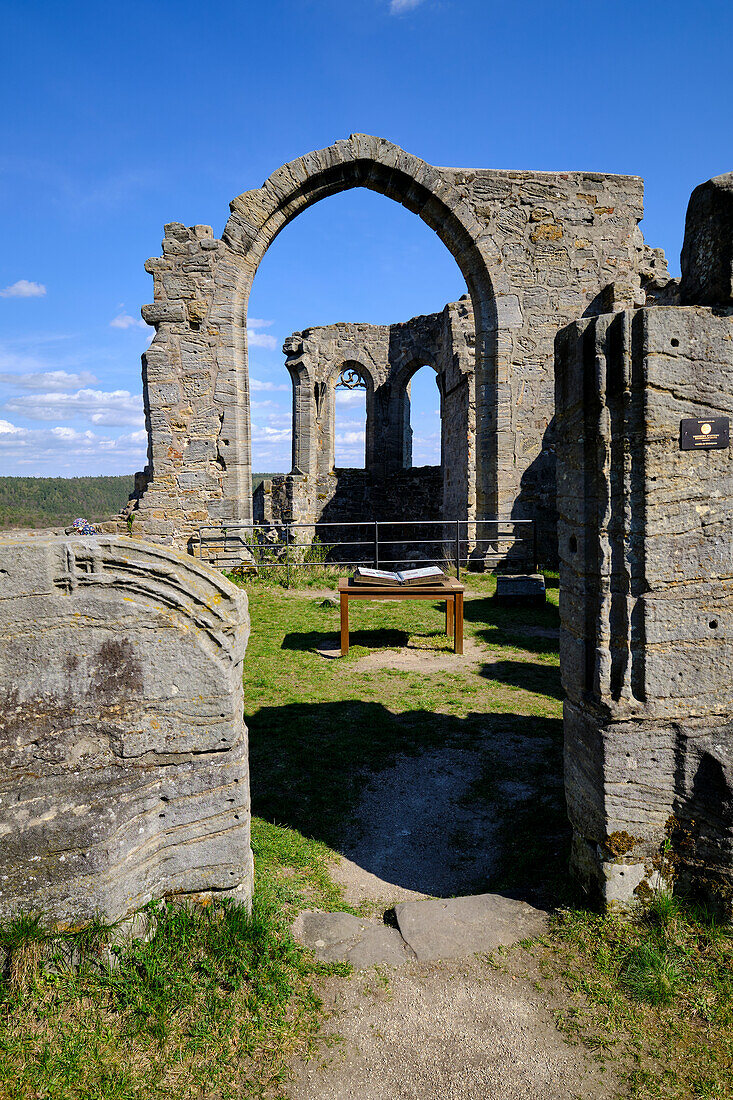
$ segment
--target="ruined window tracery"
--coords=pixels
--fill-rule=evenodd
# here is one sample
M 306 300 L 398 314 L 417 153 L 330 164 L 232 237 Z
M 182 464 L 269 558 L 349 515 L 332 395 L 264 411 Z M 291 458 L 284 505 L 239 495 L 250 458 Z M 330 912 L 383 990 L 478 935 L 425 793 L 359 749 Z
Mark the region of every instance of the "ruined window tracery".
M 349 366 L 342 369 L 336 384 L 336 388 L 343 388 L 349 390 L 361 389 L 366 390 L 367 388 L 366 382 L 359 371 L 353 367 Z

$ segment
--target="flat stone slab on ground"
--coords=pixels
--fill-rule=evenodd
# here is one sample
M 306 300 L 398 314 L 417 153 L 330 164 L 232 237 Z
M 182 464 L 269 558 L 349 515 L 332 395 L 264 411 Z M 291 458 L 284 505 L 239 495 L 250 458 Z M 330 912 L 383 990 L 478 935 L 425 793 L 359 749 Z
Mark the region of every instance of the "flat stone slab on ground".
M 347 962 L 358 969 L 374 965 L 400 965 L 412 959 L 427 961 L 456 958 L 493 950 L 500 945 L 509 946 L 521 940 L 542 934 L 547 928 L 547 914 L 524 902 L 491 894 L 448 899 L 432 898 L 402 902 L 396 906 L 397 929 L 379 921 L 343 912 L 303 911 L 291 926 L 295 938 L 325 962 Z
M 494 894 L 482 894 L 450 899 L 431 899 L 403 902 L 396 907 L 397 923 L 402 936 L 419 961 L 455 958 L 481 952 L 491 951 L 500 945 L 509 946 L 523 939 L 535 937 L 545 932 L 548 925 L 548 914 L 524 902 Z
M 317 957 L 326 962 L 348 962 L 358 970 L 373 965 L 400 965 L 415 957 L 397 929 L 389 926 L 378 920 L 371 920 L 343 912 L 332 913 L 314 910 L 309 910 L 299 914 L 292 926 L 293 935 L 301 944 L 314 950 Z

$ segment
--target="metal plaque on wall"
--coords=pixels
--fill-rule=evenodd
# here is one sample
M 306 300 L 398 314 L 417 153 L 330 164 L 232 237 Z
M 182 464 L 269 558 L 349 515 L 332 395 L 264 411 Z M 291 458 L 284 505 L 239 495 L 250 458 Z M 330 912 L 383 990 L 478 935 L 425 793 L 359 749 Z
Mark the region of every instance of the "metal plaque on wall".
M 680 448 L 684 450 L 705 449 L 724 449 L 730 446 L 730 421 L 728 417 L 714 417 L 712 418 L 688 418 L 680 420 Z

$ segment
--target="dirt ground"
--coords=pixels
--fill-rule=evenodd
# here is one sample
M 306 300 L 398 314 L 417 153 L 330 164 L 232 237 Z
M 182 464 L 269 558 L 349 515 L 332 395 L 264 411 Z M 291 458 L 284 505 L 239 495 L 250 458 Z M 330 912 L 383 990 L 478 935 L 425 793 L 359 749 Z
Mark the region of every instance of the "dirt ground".
M 297 1061 L 287 1095 L 292 1100 L 610 1100 L 624 1095 L 615 1077 L 582 1047 L 567 1045 L 556 1028 L 545 998 L 534 987 L 534 961 L 521 950 L 508 959 L 509 972 L 496 969 L 482 956 L 449 962 L 373 968 L 357 972 L 351 980 L 331 979 L 321 992 L 329 1015 L 320 1049 L 309 1061 Z
M 332 978 L 321 989 L 328 1016 L 316 1055 L 294 1063 L 287 1093 L 290 1100 L 581 1100 L 606 1100 L 623 1095 L 614 1079 L 584 1048 L 568 1044 L 556 1028 L 547 988 L 535 989 L 536 965 L 530 954 L 519 948 L 502 957 L 499 966 L 483 955 L 429 962 L 409 961 L 399 966 L 379 965 L 356 971 L 350 979 Z M 388 766 L 368 776 L 336 846 L 343 855 L 334 866 L 333 876 L 344 888 L 346 901 L 374 919 L 398 903 L 431 896 L 445 898 L 482 892 L 495 877 L 506 848 L 506 820 L 538 810 L 540 799 L 561 786 L 560 765 L 551 737 L 532 716 L 518 722 L 513 705 L 508 715 L 494 714 L 484 728 L 473 728 L 470 737 L 461 729 L 441 743 L 427 741 L 422 751 L 398 753 Z M 353 663 L 353 675 L 382 671 L 451 675 L 484 686 L 486 674 L 502 680 L 490 662 L 495 653 L 468 634 L 464 656 L 413 644 L 369 652 Z M 555 640 L 556 628 L 516 623 L 521 634 Z M 336 636 L 315 647 L 325 664 L 340 657 Z M 534 891 L 530 882 L 526 899 L 543 908 L 541 882 Z M 520 689 L 524 664 L 516 665 Z M 527 676 L 535 670 L 529 657 Z
M 411 962 L 399 967 L 372 967 L 356 972 L 350 980 L 330 979 L 321 990 L 328 1016 L 318 1051 L 309 1061 L 297 1060 L 287 1092 L 289 1100 L 609 1100 L 624 1095 L 615 1077 L 583 1048 L 567 1044 L 555 1026 L 546 989 L 538 993 L 536 963 L 521 947 L 501 959 L 501 969 L 481 955 L 432 963 Z M 392 768 L 380 774 L 364 793 L 349 859 L 342 857 L 333 869 L 333 878 L 344 887 L 347 903 L 377 914 L 401 902 L 436 894 L 446 897 L 473 875 L 487 870 L 492 858 L 491 842 L 457 860 L 450 840 L 456 828 L 479 832 L 490 842 L 492 822 L 462 820 L 468 811 L 459 798 L 472 771 L 471 755 L 453 751 L 399 759 Z M 389 866 L 398 883 L 387 882 L 377 872 Z

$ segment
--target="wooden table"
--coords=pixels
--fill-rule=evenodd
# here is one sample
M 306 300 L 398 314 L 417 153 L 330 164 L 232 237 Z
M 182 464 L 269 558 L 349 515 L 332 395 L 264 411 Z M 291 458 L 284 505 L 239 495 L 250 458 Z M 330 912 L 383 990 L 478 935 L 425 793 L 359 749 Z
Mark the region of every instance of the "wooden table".
M 439 584 L 411 585 L 357 585 L 352 583 L 351 579 L 340 579 L 339 586 L 341 635 L 341 655 L 346 656 L 349 649 L 349 620 L 348 605 L 350 600 L 428 600 L 445 602 L 446 626 L 446 633 L 453 638 L 455 654 L 463 654 L 463 604 L 464 586 L 452 578 L 447 578 Z

